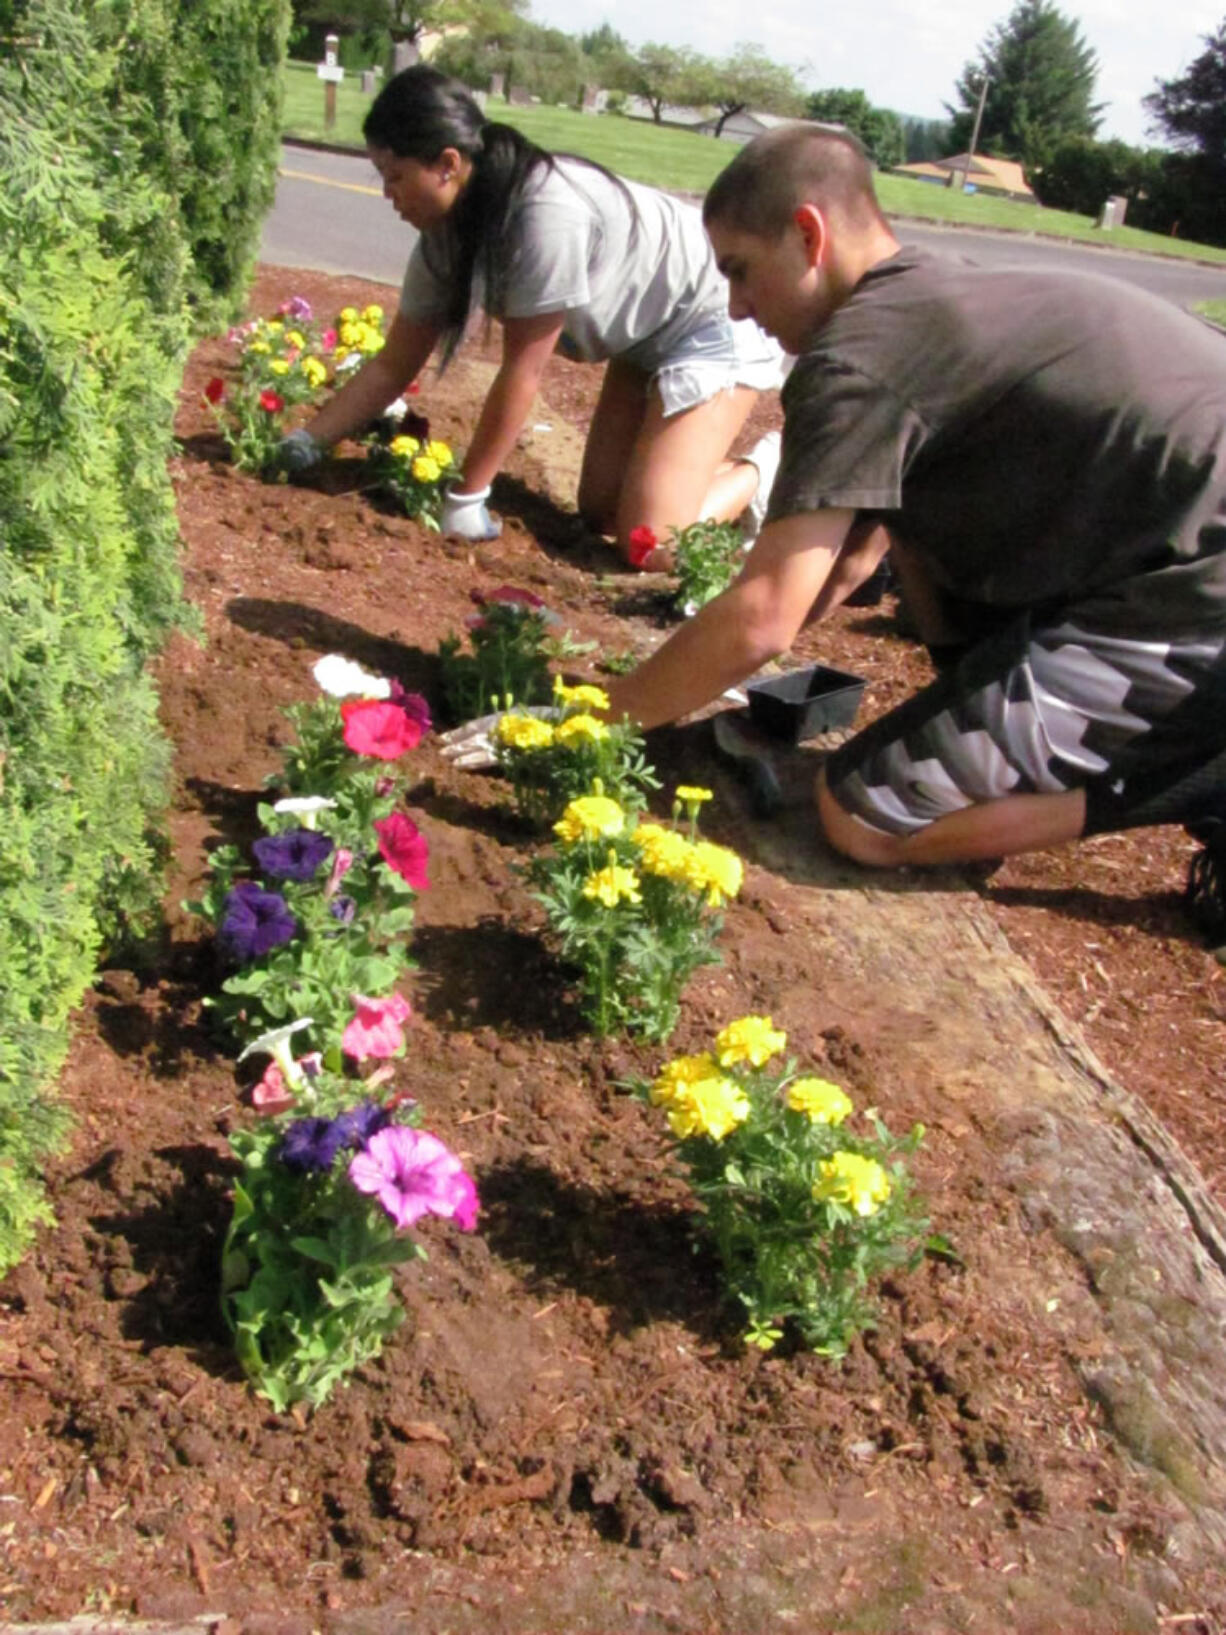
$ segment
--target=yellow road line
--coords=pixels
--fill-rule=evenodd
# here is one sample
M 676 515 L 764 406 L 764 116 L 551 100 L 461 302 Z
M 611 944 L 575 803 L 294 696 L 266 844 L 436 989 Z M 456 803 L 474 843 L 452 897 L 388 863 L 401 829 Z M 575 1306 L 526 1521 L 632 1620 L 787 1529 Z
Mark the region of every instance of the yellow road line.
M 314 182 L 325 186 L 352 191 L 375 197 L 382 197 L 382 189 L 367 185 L 345 182 L 311 173 L 280 167 L 279 174 L 287 178 Z

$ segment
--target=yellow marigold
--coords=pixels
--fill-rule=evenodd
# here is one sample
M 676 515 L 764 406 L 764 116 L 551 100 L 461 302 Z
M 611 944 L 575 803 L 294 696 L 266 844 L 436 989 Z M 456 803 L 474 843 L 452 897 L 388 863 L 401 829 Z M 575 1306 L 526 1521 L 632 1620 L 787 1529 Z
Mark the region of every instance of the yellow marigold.
M 301 349 L 306 346 L 306 340 L 304 335 L 298 330 L 290 330 L 285 337 L 287 343 L 294 347 Z
M 841 1124 L 853 1110 L 853 1104 L 844 1091 L 832 1082 L 816 1077 L 805 1077 L 794 1080 L 787 1088 L 785 1099 L 788 1108 L 807 1116 L 811 1122 L 835 1126 Z
M 384 317 L 384 309 L 378 303 L 370 303 L 363 309 L 360 316 L 367 324 L 376 325 L 381 323 Z
M 695 889 L 706 892 L 708 906 L 719 907 L 726 901 L 739 893 L 743 879 L 743 864 L 738 855 L 730 849 L 705 840 L 693 842 L 688 878 Z
M 274 358 L 268 366 L 271 373 L 275 375 L 282 376 L 288 374 L 290 367 L 289 363 L 285 359 L 279 358 Z
M 351 354 L 352 349 L 344 346 L 338 345 L 333 352 L 333 360 L 338 365 L 347 359 Z
M 496 737 L 501 744 L 517 750 L 528 751 L 549 747 L 553 743 L 554 729 L 551 723 L 535 717 L 508 713 L 500 719 L 495 729 Z
M 612 862 L 604 868 L 590 875 L 581 889 L 585 898 L 599 901 L 607 908 L 613 909 L 623 900 L 632 903 L 640 903 L 639 878 L 634 871 Z
M 561 818 L 553 826 L 554 832 L 559 838 L 568 843 L 620 834 L 624 828 L 625 814 L 617 802 L 604 795 L 590 795 L 576 798 L 567 805 Z
M 666 879 L 683 881 L 688 879 L 692 847 L 689 841 L 676 831 L 655 823 L 649 822 L 638 824 L 631 837 L 640 850 L 640 866 L 643 871 Z
M 718 1064 L 709 1052 L 696 1055 L 680 1056 L 665 1064 L 659 1072 L 649 1091 L 649 1099 L 653 1105 L 668 1105 L 681 1088 L 706 1079 L 718 1079 L 720 1075 Z
M 367 324 L 363 324 L 358 327 L 359 338 L 357 344 L 361 352 L 367 356 L 371 356 L 382 350 L 385 344 L 384 337 L 375 329 Z
M 268 355 L 271 351 L 271 346 L 267 341 L 258 339 L 249 343 L 246 349 L 250 353 L 258 355 Z
M 441 475 L 441 469 L 436 462 L 427 455 L 421 454 L 412 461 L 411 472 L 414 480 L 423 483 L 436 483 Z
M 300 364 L 300 368 L 309 386 L 313 389 L 322 384 L 327 376 L 327 369 L 321 360 L 312 356 L 304 358 Z
M 668 1122 L 674 1133 L 683 1138 L 702 1135 L 719 1142 L 748 1117 L 751 1105 L 743 1090 L 734 1081 L 721 1077 L 710 1077 L 679 1086 L 667 1107 Z
M 422 447 L 418 439 L 402 434 L 393 438 L 388 445 L 390 453 L 400 458 L 408 458 L 418 455 Z
M 561 744 L 569 745 L 579 742 L 597 742 L 608 737 L 608 727 L 590 714 L 582 713 L 567 718 L 557 726 L 556 739 Z
M 714 794 L 711 790 L 698 786 L 683 786 L 677 786 L 676 795 L 677 800 L 687 805 L 699 805 L 712 799 Z
M 356 321 L 343 322 L 338 331 L 338 338 L 342 345 L 351 349 L 360 347 L 361 327 Z
M 347 306 L 340 311 L 338 317 L 340 323 L 356 323 L 359 319 L 360 315 L 357 309 L 352 306 Z
M 279 335 L 284 327 L 282 320 L 269 320 L 264 326 L 267 332 L 275 335 Z
M 427 443 L 424 452 L 441 467 L 449 466 L 453 461 L 453 453 L 448 444 L 441 440 L 434 439 Z
M 882 1165 L 876 1161 L 851 1152 L 839 1151 L 819 1164 L 820 1179 L 812 1186 L 812 1196 L 819 1201 L 835 1201 L 850 1205 L 857 1215 L 864 1217 L 872 1215 L 891 1194 L 891 1183 Z
M 567 685 L 560 676 L 555 676 L 553 690 L 555 698 L 563 705 L 581 707 L 587 709 L 606 710 L 610 707 L 607 693 L 600 687 L 590 684 Z
M 746 1061 L 756 1068 L 763 1066 L 770 1058 L 783 1050 L 788 1042 L 786 1033 L 774 1029 L 771 1017 L 758 1015 L 748 1015 L 730 1022 L 716 1035 L 716 1057 L 721 1066 L 727 1067 Z

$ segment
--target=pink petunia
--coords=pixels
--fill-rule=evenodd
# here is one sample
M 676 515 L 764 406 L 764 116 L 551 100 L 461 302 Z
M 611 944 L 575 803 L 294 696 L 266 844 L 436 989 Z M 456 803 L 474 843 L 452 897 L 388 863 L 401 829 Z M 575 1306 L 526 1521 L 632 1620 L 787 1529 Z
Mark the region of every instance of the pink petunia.
M 375 821 L 373 826 L 379 838 L 379 850 L 387 864 L 416 890 L 428 889 L 427 867 L 429 852 L 428 843 L 414 822 L 401 812 L 393 812 L 387 817 Z
M 478 588 L 470 591 L 470 599 L 481 607 L 490 604 L 505 604 L 518 605 L 533 609 L 541 609 L 546 605 L 543 599 L 531 591 L 510 585 L 504 584 L 491 591 L 485 591 Z
M 475 1186 L 458 1159 L 436 1135 L 395 1124 L 378 1131 L 350 1162 L 348 1176 L 358 1190 L 376 1197 L 400 1230 L 411 1227 L 427 1213 L 455 1220 L 462 1230 L 473 1230 L 479 1205 Z
M 295 1097 L 286 1085 L 282 1071 L 275 1062 L 270 1062 L 259 1082 L 252 1088 L 251 1095 L 252 1106 L 259 1113 L 270 1116 L 286 1111 L 295 1104 Z
M 320 340 L 320 347 L 322 352 L 330 352 L 335 349 L 337 342 L 337 331 L 333 328 L 327 328 L 323 333 Z
M 423 733 L 421 723 L 398 704 L 378 699 L 351 699 L 341 703 L 344 742 L 356 753 L 388 761 L 394 760 L 419 744 Z
M 342 1048 L 346 1054 L 358 1061 L 374 1058 L 386 1059 L 398 1054 L 404 1047 L 403 1025 L 411 1014 L 411 1005 L 399 994 L 394 992 L 385 998 L 371 998 L 354 994 L 355 1014 L 342 1035 Z
M 336 892 L 341 881 L 353 865 L 354 859 L 352 851 L 344 847 L 338 847 L 334 854 L 329 878 L 324 891 L 325 899 L 330 899 Z

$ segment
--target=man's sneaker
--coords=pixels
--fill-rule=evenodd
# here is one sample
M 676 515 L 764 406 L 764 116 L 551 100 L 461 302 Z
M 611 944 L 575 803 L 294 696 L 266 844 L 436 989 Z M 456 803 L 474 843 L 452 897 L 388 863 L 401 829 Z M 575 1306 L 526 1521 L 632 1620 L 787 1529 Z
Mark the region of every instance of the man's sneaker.
M 752 545 L 763 523 L 780 461 L 781 445 L 781 433 L 777 430 L 765 434 L 748 453 L 739 458 L 757 467 L 758 484 L 754 495 L 742 514 L 740 521 L 746 550 Z

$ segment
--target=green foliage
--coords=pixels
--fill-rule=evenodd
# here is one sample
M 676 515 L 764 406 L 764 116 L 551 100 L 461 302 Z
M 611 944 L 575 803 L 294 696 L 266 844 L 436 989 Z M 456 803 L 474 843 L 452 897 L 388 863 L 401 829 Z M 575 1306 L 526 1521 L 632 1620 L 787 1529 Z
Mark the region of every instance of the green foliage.
M 720 111 L 714 135 L 719 136 L 727 120 L 735 114 L 748 108 L 783 115 L 799 115 L 804 111 L 805 93 L 794 71 L 771 60 L 760 46 L 741 42 L 728 57 L 713 63 L 704 63 L 693 84 L 691 94 L 694 101 L 713 105 Z
M 453 633 L 439 643 L 444 699 L 450 719 L 464 723 L 498 707 L 509 708 L 512 703 L 531 705 L 545 702 L 550 696 L 551 680 L 543 648 L 550 616 L 537 597 L 530 600 L 487 600 L 469 630 L 470 652 L 462 651 L 462 639 Z
M 285 1125 L 270 1119 L 231 1136 L 231 1145 L 242 1166 L 222 1260 L 222 1306 L 244 1374 L 278 1412 L 301 1400 L 318 1407 L 353 1370 L 379 1355 L 385 1341 L 404 1320 L 392 1277 L 394 1266 L 425 1255 L 414 1239 L 398 1233 L 389 1217 L 352 1185 L 347 1176 L 347 1150 L 323 1173 L 297 1173 L 278 1158 Z M 333 1109 L 316 1101 L 311 1112 L 324 1116 Z
M 692 524 L 682 530 L 673 530 L 670 542 L 680 583 L 676 601 L 688 613 L 694 612 L 725 590 L 744 563 L 745 542 L 738 525 L 707 520 Z
M 905 1138 L 894 1138 L 875 1114 L 863 1115 L 868 1128 L 852 1129 L 854 1108 L 841 1088 L 823 1079 L 798 1074 L 795 1061 L 771 1065 L 787 1042 L 766 1017 L 744 1017 L 720 1031 L 712 1051 L 667 1063 L 651 1086 L 637 1086 L 642 1097 L 662 1110 L 697 1199 L 706 1232 L 719 1258 L 728 1291 L 742 1306 L 747 1323 L 746 1343 L 770 1351 L 790 1326 L 803 1345 L 835 1358 L 844 1354 L 856 1332 L 872 1325 L 875 1309 L 867 1288 L 883 1271 L 916 1264 L 923 1252 L 925 1223 L 915 1213 L 902 1156 L 915 1150 L 924 1132 L 919 1125 Z
M 710 792 L 678 790 L 687 807 L 688 833 L 654 823 L 632 824 L 632 818 L 598 788 L 570 803 L 555 828 L 559 845 L 533 859 L 524 871 L 537 890 L 563 958 L 577 968 L 584 1017 L 599 1036 L 628 1032 L 658 1042 L 668 1038 L 678 1023 L 682 990 L 695 970 L 720 961 L 715 945 L 723 922 L 718 909 L 741 888 L 742 865 L 735 853 L 697 837 L 697 808 Z
M 913 116 L 900 116 L 905 146 L 904 163 L 916 163 L 942 158 L 954 151 L 950 136 L 949 121 L 920 118 Z
M 1157 90 L 1145 99 L 1145 106 L 1157 126 L 1179 151 L 1165 156 L 1157 183 L 1150 188 L 1141 216 L 1147 225 L 1161 227 L 1214 244 L 1226 244 L 1226 21 L 1214 34 L 1203 38 L 1204 49 L 1179 78 L 1159 83 Z
M 903 125 L 896 113 L 872 106 L 862 89 L 826 89 L 809 94 L 805 113 L 810 119 L 841 124 L 859 140 L 876 166 L 887 168 L 903 162 L 906 149 Z
M 1163 155 L 1157 150 L 1142 151 L 1116 139 L 1100 143 L 1084 136 L 1072 136 L 1058 143 L 1048 162 L 1032 181 L 1037 195 L 1044 205 L 1097 216 L 1110 196 L 1122 196 L 1128 198 L 1130 219 L 1139 203 L 1152 195 L 1159 184 Z
M 1021 161 L 1028 171 L 1045 164 L 1058 141 L 1071 135 L 1093 136 L 1100 122 L 1101 106 L 1093 101 L 1098 64 L 1095 52 L 1084 42 L 1079 25 L 1048 0 L 1017 0 L 1006 21 L 993 27 L 980 49 L 978 60 L 967 65 L 955 85 L 961 111 L 952 111 L 951 138 L 955 152 L 968 150 L 984 75 L 990 79 L 977 146 L 980 151 Z
M 497 762 L 511 783 L 519 813 L 533 824 L 545 824 L 560 818 L 566 804 L 596 786 L 628 812 L 636 812 L 644 806 L 648 792 L 660 785 L 645 757 L 642 732 L 626 718 L 616 724 L 601 719 L 609 701 L 602 689 L 587 686 L 567 687 L 558 680 L 554 686 L 557 706 L 550 720 L 513 711 L 503 717 L 492 734 Z

